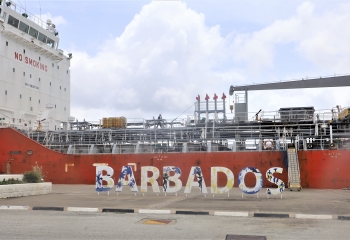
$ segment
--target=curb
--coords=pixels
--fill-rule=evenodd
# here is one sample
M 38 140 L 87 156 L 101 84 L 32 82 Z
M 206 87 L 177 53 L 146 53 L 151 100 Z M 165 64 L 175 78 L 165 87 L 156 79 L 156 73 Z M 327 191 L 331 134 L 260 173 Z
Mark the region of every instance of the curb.
M 95 208 L 73 207 L 52 207 L 32 206 L 34 207 L 26 206 L 13 206 L 1 205 L 0 210 L 31 210 L 54 211 L 81 212 L 87 212 L 106 213 L 110 212 L 115 213 L 128 213 L 151 214 L 171 214 L 194 215 L 210 215 L 215 216 L 238 217 L 249 217 L 272 218 L 288 218 L 305 219 L 328 220 L 341 220 L 350 221 L 350 216 L 346 216 L 338 215 L 340 216 L 330 215 L 301 214 L 273 213 L 253 213 L 249 214 L 249 212 L 235 212 L 215 211 L 211 212 L 207 211 L 172 210 L 146 209 L 126 209 L 104 208 Z
M 28 206 L 0 206 L 0 210 L 28 210 L 31 208 Z
M 67 211 L 76 212 L 100 212 L 98 208 L 90 208 L 74 207 L 69 207 L 68 206 Z
M 248 217 L 249 215 L 249 213 L 247 212 L 228 212 L 214 211 L 214 214 L 212 215 L 219 216 L 227 216 L 242 217 Z
M 47 207 L 35 206 L 31 209 L 34 210 L 38 210 L 53 211 L 64 211 L 64 208 L 62 207 Z
M 271 213 L 254 213 L 253 217 L 262 217 L 269 218 L 267 217 L 276 218 L 290 218 L 289 214 L 285 214 Z
M 209 215 L 209 212 L 195 211 L 190 211 L 178 210 L 180 211 L 176 211 L 175 214 L 180 214 L 195 215 Z
M 104 208 L 103 207 L 102 212 L 107 212 L 122 213 L 135 213 L 135 210 L 133 209 L 118 209 L 108 208 Z
M 326 220 L 333 219 L 332 215 L 319 215 L 303 214 L 297 214 L 296 213 L 295 218 L 300 219 L 322 219 Z
M 138 213 L 142 213 L 157 214 L 171 214 L 171 210 L 162 210 L 146 209 L 139 209 Z

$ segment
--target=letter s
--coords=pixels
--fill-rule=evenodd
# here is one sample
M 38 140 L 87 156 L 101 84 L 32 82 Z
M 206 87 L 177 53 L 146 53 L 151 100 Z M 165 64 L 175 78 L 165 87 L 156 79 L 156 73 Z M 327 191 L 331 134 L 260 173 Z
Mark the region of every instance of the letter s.
M 268 169 L 266 173 L 266 177 L 268 181 L 277 185 L 279 187 L 275 189 L 267 188 L 266 190 L 266 194 L 273 195 L 281 194 L 285 189 L 285 185 L 283 181 L 273 176 L 274 173 L 281 173 L 283 172 L 283 168 L 278 167 L 275 167 Z

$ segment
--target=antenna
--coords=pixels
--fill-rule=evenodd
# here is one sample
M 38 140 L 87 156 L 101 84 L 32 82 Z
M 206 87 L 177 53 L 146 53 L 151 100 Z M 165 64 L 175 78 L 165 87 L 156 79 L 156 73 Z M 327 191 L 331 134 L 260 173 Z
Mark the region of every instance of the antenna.
M 21 0 L 18 0 L 18 2 L 21 8 L 22 7 L 23 9 L 23 6 L 20 1 Z
M 41 18 L 41 1 L 39 0 L 40 12 L 40 20 Z

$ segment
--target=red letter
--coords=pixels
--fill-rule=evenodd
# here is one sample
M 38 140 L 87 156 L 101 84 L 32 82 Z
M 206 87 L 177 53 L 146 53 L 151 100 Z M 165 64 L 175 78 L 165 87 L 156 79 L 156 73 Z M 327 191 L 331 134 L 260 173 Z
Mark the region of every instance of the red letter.
M 15 52 L 15 59 L 18 60 L 18 54 L 19 53 Z
M 25 63 L 28 64 L 28 57 L 25 57 Z

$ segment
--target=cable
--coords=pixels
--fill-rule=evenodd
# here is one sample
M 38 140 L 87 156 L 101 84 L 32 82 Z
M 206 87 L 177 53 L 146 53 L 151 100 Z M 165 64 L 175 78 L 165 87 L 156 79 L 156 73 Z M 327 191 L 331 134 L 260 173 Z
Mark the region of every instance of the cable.
M 21 0 L 18 0 L 18 2 L 21 8 L 24 8 L 21 2 L 19 1 Z
M 171 124 L 173 122 L 184 113 L 187 111 L 189 110 L 187 109 L 189 109 L 196 103 L 193 104 L 189 107 L 183 112 L 181 114 L 171 121 Z

